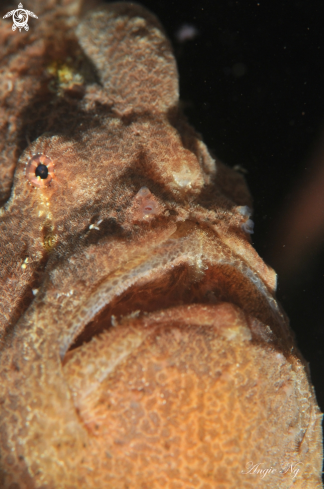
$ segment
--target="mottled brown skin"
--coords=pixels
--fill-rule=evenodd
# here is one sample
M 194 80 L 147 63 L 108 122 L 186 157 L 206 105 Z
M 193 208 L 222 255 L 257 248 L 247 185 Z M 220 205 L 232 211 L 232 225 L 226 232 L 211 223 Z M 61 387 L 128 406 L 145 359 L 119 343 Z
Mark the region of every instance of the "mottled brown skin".
M 68 2 L 60 8 L 45 2 L 41 33 L 48 40 L 22 33 L 27 42 L 25 66 L 35 69 L 23 77 L 21 52 L 7 31 L 5 71 L 16 63 L 13 88 L 18 98 L 35 81 L 34 94 L 26 94 L 19 114 L 14 101 L 8 101 L 7 116 L 13 120 L 11 140 L 2 129 L 3 206 L 0 212 L 1 287 L 0 428 L 0 481 L 4 489 L 109 488 L 223 489 L 236 488 L 319 488 L 322 456 L 320 415 L 305 363 L 296 349 L 286 318 L 274 298 L 276 277 L 255 252 L 244 229 L 250 197 L 242 176 L 215 160 L 179 111 L 177 72 L 171 49 L 156 18 L 137 4 L 116 3 L 87 14 L 78 26 L 78 2 Z M 34 154 L 43 154 L 54 163 L 54 176 L 48 186 L 34 187 L 27 178 L 26 166 Z M 260 481 L 260 475 L 246 473 L 249 462 L 276 469 Z M 281 473 L 282 467 L 297 467 L 301 467 L 295 479 L 291 470 Z M 18 125 L 24 128 L 28 146 L 22 140 Z

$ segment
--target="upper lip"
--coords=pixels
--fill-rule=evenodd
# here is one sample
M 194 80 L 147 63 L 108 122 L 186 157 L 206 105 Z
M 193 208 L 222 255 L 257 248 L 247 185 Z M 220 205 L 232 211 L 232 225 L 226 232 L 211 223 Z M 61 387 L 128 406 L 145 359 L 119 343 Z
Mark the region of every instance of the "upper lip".
M 232 302 L 242 308 L 247 314 L 256 318 L 284 336 L 288 335 L 285 318 L 278 304 L 259 274 L 222 242 L 220 238 L 205 236 L 199 229 L 195 229 L 187 235 L 178 237 L 173 235 L 149 250 L 137 251 L 131 259 L 123 260 L 91 289 L 83 291 L 82 301 L 77 301 L 72 328 L 61 329 L 60 338 L 60 355 L 62 359 L 67 350 L 85 339 L 89 340 L 93 335 L 110 326 L 113 314 L 126 315 L 139 309 L 144 313 L 186 303 L 208 303 L 218 301 Z M 86 333 L 88 323 L 92 323 L 91 330 Z M 184 268 L 180 274 L 175 272 L 180 267 Z M 66 297 L 65 301 L 72 301 L 74 297 Z M 213 249 L 213 253 L 205 254 L 208 249 Z

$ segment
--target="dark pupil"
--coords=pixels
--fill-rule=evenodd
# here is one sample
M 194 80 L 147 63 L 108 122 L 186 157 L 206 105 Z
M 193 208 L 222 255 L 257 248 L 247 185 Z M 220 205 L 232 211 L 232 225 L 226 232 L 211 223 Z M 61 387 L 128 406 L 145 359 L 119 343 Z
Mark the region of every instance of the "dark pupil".
M 40 177 L 42 179 L 46 179 L 48 176 L 48 170 L 47 166 L 43 164 L 39 164 L 37 168 L 36 169 L 35 173 L 36 177 Z

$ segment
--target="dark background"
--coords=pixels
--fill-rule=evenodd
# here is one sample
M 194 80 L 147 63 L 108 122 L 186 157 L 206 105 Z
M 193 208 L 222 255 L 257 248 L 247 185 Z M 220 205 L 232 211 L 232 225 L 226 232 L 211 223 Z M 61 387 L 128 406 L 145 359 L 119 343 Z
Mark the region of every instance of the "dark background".
M 276 265 L 281 258 L 271 253 L 275 246 L 276 224 L 290 199 L 295 183 L 305 179 L 310 170 L 310 159 L 324 127 L 324 59 L 323 25 L 324 21 L 324 0 L 257 1 L 205 0 L 193 2 L 153 0 L 140 1 L 158 16 L 174 46 L 180 74 L 180 92 L 187 117 L 216 156 L 229 165 L 240 165 L 247 170 L 246 178 L 254 200 L 255 233 L 252 241 L 262 257 L 279 272 L 278 297 L 289 316 L 299 347 L 310 366 L 312 378 L 320 407 L 324 412 L 324 245 L 318 252 L 310 264 L 286 283 L 281 282 L 280 271 Z M 198 31 L 197 37 L 184 43 L 176 41 L 176 32 L 183 23 L 193 24 Z

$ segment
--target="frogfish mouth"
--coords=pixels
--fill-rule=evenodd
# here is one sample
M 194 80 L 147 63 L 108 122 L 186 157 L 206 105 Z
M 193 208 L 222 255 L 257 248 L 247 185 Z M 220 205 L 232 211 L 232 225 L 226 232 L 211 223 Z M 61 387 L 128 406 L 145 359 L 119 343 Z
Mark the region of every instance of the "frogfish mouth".
M 7 489 L 186 489 L 275 488 L 321 488 L 321 417 L 306 363 L 297 349 L 285 314 L 275 298 L 276 273 L 262 261 L 251 244 L 251 198 L 243 176 L 214 158 L 180 111 L 177 69 L 171 47 L 156 17 L 135 3 L 111 3 L 77 17 L 78 2 L 64 1 L 59 7 L 43 1 L 43 14 L 38 33 L 20 33 L 26 40 L 25 53 L 33 67 L 23 78 L 18 68 L 13 86 L 17 97 L 32 81 L 37 89 L 25 102 L 25 130 L 30 132 L 27 148 L 17 136 L 12 158 L 1 159 L 9 183 L 0 188 L 4 204 L 0 211 L 1 334 L 0 369 L 0 486 Z M 8 71 L 22 54 L 8 49 Z

